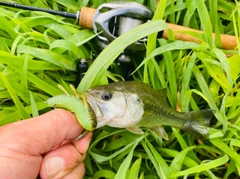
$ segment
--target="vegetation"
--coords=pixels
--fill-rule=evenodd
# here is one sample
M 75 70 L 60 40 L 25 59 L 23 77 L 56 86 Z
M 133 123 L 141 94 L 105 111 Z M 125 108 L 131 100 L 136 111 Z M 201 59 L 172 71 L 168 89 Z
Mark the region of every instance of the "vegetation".
M 117 129 L 106 127 L 96 130 L 86 160 L 86 178 L 143 178 L 148 179 L 159 178 L 163 179 L 176 178 L 239 178 L 240 170 L 240 157 L 239 153 L 240 141 L 240 92 L 239 88 L 240 60 L 240 53 L 238 49 L 226 50 L 221 49 L 220 33 L 234 35 L 237 41 L 240 32 L 239 19 L 239 2 L 227 0 L 174 0 L 149 1 L 137 0 L 136 1 L 149 7 L 155 13 L 152 21 L 139 26 L 116 39 L 100 53 L 91 65 L 77 89 L 82 92 L 97 84 L 104 84 L 114 81 L 122 80 L 119 74 L 115 74 L 109 70 L 117 56 L 130 44 L 143 37 L 149 36 L 145 52 L 133 54 L 131 58 L 136 70 L 133 74 L 134 80 L 142 81 L 151 85 L 156 89 L 167 88 L 167 97 L 170 105 L 177 110 L 184 112 L 195 110 L 210 108 L 214 110 L 216 119 L 212 121 L 209 141 L 198 141 L 188 134 L 173 128 L 165 128 L 169 136 L 169 141 L 163 140 L 146 129 L 145 135 L 134 135 L 123 129 Z M 36 116 L 50 110 L 44 102 L 50 97 L 62 93 L 58 87 L 58 83 L 66 88 L 76 80 L 76 64 L 81 58 L 93 59 L 96 52 L 96 48 L 92 39 L 96 36 L 91 29 L 80 28 L 74 20 L 41 12 L 22 10 L 12 8 L 0 7 L 0 125 Z M 101 0 L 57 0 L 50 1 L 42 0 L 17 0 L 16 3 L 57 10 L 72 12 L 77 12 L 79 8 L 86 6 L 95 8 L 107 1 Z M 168 28 L 166 22 L 181 25 L 204 31 L 203 34 L 188 32 L 203 42 L 198 44 L 194 42 L 185 42 L 174 39 L 170 31 L 170 40 L 166 40 L 157 36 L 157 32 Z M 212 38 L 212 32 L 216 33 L 216 39 Z

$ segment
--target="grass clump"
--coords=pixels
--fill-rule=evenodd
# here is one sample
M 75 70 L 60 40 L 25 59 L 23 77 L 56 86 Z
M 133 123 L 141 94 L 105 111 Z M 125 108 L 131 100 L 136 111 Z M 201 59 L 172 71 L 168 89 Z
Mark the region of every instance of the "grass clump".
M 132 60 L 136 70 L 133 74 L 134 79 L 151 84 L 156 89 L 167 88 L 167 97 L 170 105 L 174 108 L 183 112 L 209 108 L 214 109 L 216 119 L 213 123 L 209 142 L 198 141 L 188 134 L 173 128 L 166 128 L 170 140 L 165 141 L 147 130 L 143 136 L 132 134 L 123 129 L 117 129 L 106 127 L 96 130 L 85 162 L 87 170 L 84 178 L 216 178 L 238 178 L 240 171 L 240 158 L 239 154 L 240 138 L 239 134 L 240 126 L 239 118 L 240 108 L 239 100 L 240 96 L 239 85 L 240 61 L 238 48 L 230 50 L 221 50 L 220 34 L 229 34 L 235 36 L 238 40 L 239 28 L 239 6 L 238 2 L 223 0 L 192 1 L 186 0 L 179 0 L 143 1 L 139 0 L 135 1 L 143 4 L 155 11 L 154 20 L 138 27 L 116 39 L 101 53 L 91 65 L 78 87 L 78 91 L 82 92 L 95 85 L 108 83 L 110 77 L 114 82 L 120 80 L 117 75 L 108 70 L 116 58 L 127 45 L 145 36 L 149 36 L 146 51 L 132 56 Z M 90 30 L 77 26 L 75 21 L 41 12 L 33 12 L 11 8 L 1 7 L 0 18 L 1 22 L 0 31 L 0 125 L 36 116 L 49 110 L 44 101 L 50 97 L 62 93 L 56 85 L 60 84 L 67 87 L 69 83 L 73 84 L 76 76 L 76 63 L 82 58 L 91 59 L 96 50 L 91 39 L 97 36 Z M 18 3 L 45 8 L 75 12 L 83 6 L 97 7 L 106 1 L 68 1 L 64 0 L 58 1 L 23 1 L 19 0 Z M 174 39 L 173 32 L 169 31 L 170 36 L 168 40 L 158 37 L 156 33 L 169 28 L 165 21 L 201 30 L 205 33 L 186 32 L 201 40 L 201 43 L 185 42 Z M 214 40 L 212 36 L 213 31 L 216 35 Z

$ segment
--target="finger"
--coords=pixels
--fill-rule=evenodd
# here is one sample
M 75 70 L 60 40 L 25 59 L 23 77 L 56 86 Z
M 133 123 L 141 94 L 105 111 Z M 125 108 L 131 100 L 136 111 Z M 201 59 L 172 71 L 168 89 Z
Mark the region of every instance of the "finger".
M 77 166 L 76 167 L 72 172 L 62 178 L 63 179 L 82 179 L 84 176 L 85 170 L 85 166 L 83 162 L 81 163 Z
M 72 145 L 68 145 L 62 146 L 53 151 L 50 152 L 44 157 L 40 171 L 40 174 L 41 178 L 45 179 L 56 178 L 61 178 L 67 175 L 73 171 L 79 164 L 80 163 L 82 163 L 85 157 L 85 155 L 80 154 L 76 148 Z
M 89 134 L 79 141 L 76 142 L 78 143 L 74 145 L 72 144 L 67 144 L 60 147 L 52 151 L 45 155 L 42 164 L 40 171 L 41 178 L 61 178 L 70 175 L 73 171 L 73 173 L 84 173 L 84 170 L 79 171 L 79 169 L 78 169 L 74 172 L 75 168 L 80 168 L 78 166 L 78 165 L 83 162 L 87 150 L 91 139 L 91 133 L 89 133 Z M 76 148 L 76 145 L 78 145 L 78 148 Z
M 76 147 L 79 152 L 79 153 L 83 154 L 87 152 L 91 138 L 92 138 L 92 132 L 88 132 L 86 136 L 80 140 L 73 140 L 73 143 L 75 147 Z
M 79 124 L 73 114 L 67 111 L 60 109 L 55 109 L 38 117 L 13 123 L 6 125 L 2 128 L 0 128 L 0 137 L 1 135 L 0 142 L 5 140 L 6 147 L 11 149 L 18 150 L 24 153 L 24 152 L 31 155 L 37 155 L 45 153 L 58 146 L 65 140 L 74 139 L 84 130 Z

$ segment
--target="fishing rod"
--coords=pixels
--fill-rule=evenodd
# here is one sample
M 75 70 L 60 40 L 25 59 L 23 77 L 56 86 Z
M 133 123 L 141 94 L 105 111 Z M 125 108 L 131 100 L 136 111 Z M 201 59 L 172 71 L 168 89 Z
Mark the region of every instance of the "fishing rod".
M 38 11 L 46 12 L 52 14 L 62 16 L 68 18 L 72 18 L 77 20 L 80 26 L 87 28 L 91 28 L 95 33 L 104 32 L 98 37 L 104 41 L 105 45 L 101 44 L 103 48 L 118 36 L 135 27 L 150 20 L 153 16 L 153 12 L 151 10 L 144 6 L 135 2 L 117 1 L 115 2 L 111 2 L 105 3 L 101 5 L 96 9 L 87 7 L 83 7 L 76 13 L 72 13 L 41 8 L 14 3 L 4 2 L 0 2 L 0 6 L 12 7 L 20 9 Z M 202 41 L 184 32 L 194 32 L 203 33 L 205 32 L 174 24 L 167 23 L 169 27 L 174 33 L 175 39 L 186 41 L 196 42 L 198 43 Z M 235 49 L 237 46 L 237 41 L 235 36 L 223 34 L 220 34 L 222 44 L 221 48 L 228 50 Z M 162 37 L 168 40 L 168 30 L 164 30 Z M 213 37 L 215 40 L 215 35 L 213 32 Z M 137 47 L 137 52 L 139 49 Z
M 150 9 L 142 5 L 135 2 L 116 1 L 102 4 L 96 9 L 87 7 L 83 7 L 76 13 L 72 13 L 60 11 L 51 10 L 47 9 L 13 3 L 4 2 L 0 2 L 0 6 L 12 7 L 15 8 L 29 10 L 46 12 L 52 14 L 62 16 L 68 18 L 72 18 L 77 20 L 79 25 L 82 27 L 93 29 L 93 30 L 97 35 L 96 45 L 102 50 L 110 43 L 119 36 L 128 31 L 152 19 L 153 13 Z M 129 74 L 131 58 L 130 57 L 133 53 L 144 51 L 147 38 L 144 38 L 132 44 L 126 48 L 118 58 L 118 63 L 122 65 L 120 68 L 124 68 L 126 72 L 123 76 L 127 76 Z M 174 24 L 166 23 L 170 27 L 162 32 L 162 38 L 168 39 L 169 37 L 168 33 L 169 29 L 174 32 L 174 38 L 178 40 L 188 41 L 192 42 L 201 43 L 201 40 L 190 35 L 186 32 L 196 32 L 202 34 L 205 32 Z M 235 49 L 237 46 L 237 38 L 234 36 L 224 34 L 220 34 L 221 42 L 221 48 L 228 50 Z M 82 60 L 78 65 L 77 69 L 80 68 L 81 77 L 82 76 L 82 72 L 86 72 L 87 66 L 86 60 Z M 214 32 L 212 35 L 215 40 Z

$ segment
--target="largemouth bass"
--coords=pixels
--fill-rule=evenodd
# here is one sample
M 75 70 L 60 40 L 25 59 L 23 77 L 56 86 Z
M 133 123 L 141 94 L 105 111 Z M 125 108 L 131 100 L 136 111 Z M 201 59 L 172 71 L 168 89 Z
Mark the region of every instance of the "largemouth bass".
M 122 82 L 112 83 L 107 85 L 97 86 L 89 90 L 85 93 L 88 102 L 95 113 L 97 124 L 96 129 L 106 125 L 111 127 L 124 128 L 136 134 L 142 134 L 144 131 L 140 128 L 147 128 L 157 133 L 167 140 L 168 137 L 162 126 L 170 126 L 179 128 L 200 139 L 206 139 L 208 136 L 209 128 L 208 126 L 213 115 L 213 111 L 209 109 L 184 113 L 179 112 L 171 108 L 167 103 L 165 90 L 155 90 L 145 83 L 132 81 Z

